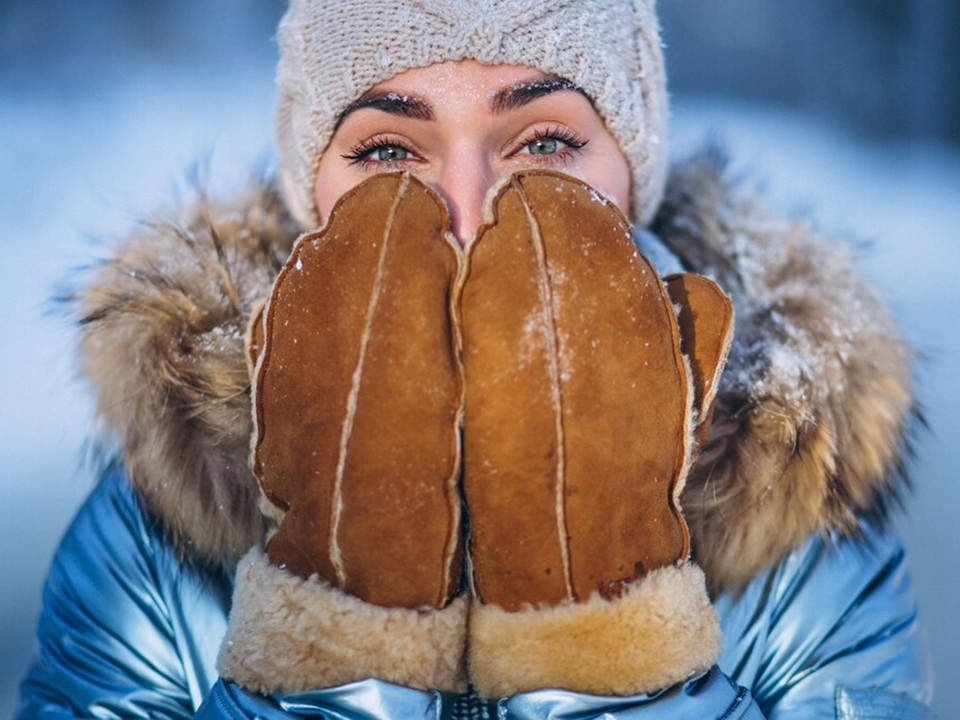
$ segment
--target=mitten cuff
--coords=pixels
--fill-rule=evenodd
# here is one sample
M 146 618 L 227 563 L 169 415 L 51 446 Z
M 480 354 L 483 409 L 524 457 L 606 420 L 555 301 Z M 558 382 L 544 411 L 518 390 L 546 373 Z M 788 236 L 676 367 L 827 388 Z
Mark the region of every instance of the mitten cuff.
M 304 579 L 271 564 L 261 550 L 253 549 L 239 563 L 227 632 L 220 650 L 217 666 L 222 676 L 258 693 L 297 692 L 339 685 L 370 677 L 416 688 L 456 692 L 465 689 L 464 653 L 468 603 L 463 595 L 443 609 L 386 608 L 364 602 L 315 577 Z
M 631 695 L 663 689 L 711 667 L 720 655 L 721 637 L 718 620 L 706 591 L 703 573 L 695 564 L 657 569 L 629 586 L 621 597 L 609 601 L 595 594 L 586 601 L 551 607 L 528 607 L 513 613 L 492 605 L 475 604 L 470 611 L 469 644 L 469 677 L 480 696 L 499 697 L 542 688 L 559 688 L 596 695 Z

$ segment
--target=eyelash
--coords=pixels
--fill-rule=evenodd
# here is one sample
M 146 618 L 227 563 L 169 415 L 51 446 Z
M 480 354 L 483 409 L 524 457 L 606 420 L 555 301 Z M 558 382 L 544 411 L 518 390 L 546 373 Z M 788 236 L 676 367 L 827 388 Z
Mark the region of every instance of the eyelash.
M 539 140 L 554 139 L 562 143 L 568 152 L 561 150 L 552 155 L 542 156 L 539 162 L 564 162 L 583 148 L 589 141 L 571 130 L 558 126 L 534 131 L 533 135 L 521 141 L 517 150 L 513 151 L 512 155 L 517 155 L 531 143 Z M 342 156 L 351 165 L 366 167 L 402 163 L 406 160 L 395 161 L 392 163 L 371 159 L 373 152 L 381 148 L 390 147 L 402 149 L 412 156 L 416 156 L 414 149 L 404 141 L 384 135 L 377 135 L 359 142 Z
M 378 164 L 382 161 L 373 160 L 370 156 L 373 152 L 381 148 L 388 147 L 400 148 L 412 155 L 415 155 L 414 149 L 404 142 L 384 135 L 377 135 L 362 141 L 354 146 L 346 153 L 341 156 L 351 165 L 359 165 Z
M 568 147 L 571 151 L 575 152 L 581 150 L 589 141 L 569 129 L 557 126 L 549 128 L 544 131 L 538 130 L 534 132 L 533 137 L 522 142 L 520 146 L 525 147 L 536 140 L 553 139 L 558 140 Z

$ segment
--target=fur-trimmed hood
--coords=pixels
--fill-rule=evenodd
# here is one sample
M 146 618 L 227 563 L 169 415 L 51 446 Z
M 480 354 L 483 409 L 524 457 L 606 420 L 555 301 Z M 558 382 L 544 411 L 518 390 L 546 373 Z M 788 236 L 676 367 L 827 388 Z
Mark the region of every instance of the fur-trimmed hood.
M 853 252 L 847 245 L 829 241 L 804 222 L 770 217 L 727 178 L 723 160 L 708 152 L 675 168 L 653 229 L 690 270 L 714 277 L 733 299 L 738 319 L 730 358 L 719 389 L 713 425 L 686 490 L 684 506 L 696 554 L 714 590 L 735 589 L 816 531 L 856 532 L 860 516 L 882 517 L 899 492 L 905 431 L 913 410 L 909 365 L 910 354 L 883 305 L 855 273 Z M 93 386 L 103 430 L 119 442 L 131 482 L 184 554 L 207 564 L 234 563 L 264 536 L 256 482 L 248 466 L 251 413 L 244 339 L 251 311 L 269 291 L 299 232 L 270 183 L 257 183 L 230 205 L 199 198 L 178 221 L 146 223 L 120 246 L 75 301 L 81 322 L 80 367 Z

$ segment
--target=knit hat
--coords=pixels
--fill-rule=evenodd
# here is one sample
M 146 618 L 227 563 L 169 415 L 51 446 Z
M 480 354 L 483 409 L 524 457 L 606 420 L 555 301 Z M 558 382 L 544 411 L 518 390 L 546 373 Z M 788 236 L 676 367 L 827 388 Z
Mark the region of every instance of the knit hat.
M 655 0 L 376 0 L 292 0 L 277 32 L 279 45 L 277 132 L 283 194 L 296 220 L 306 229 L 320 223 L 313 190 L 320 159 L 330 140 L 338 114 L 370 88 L 406 70 L 446 61 L 472 59 L 481 63 L 530 66 L 575 83 L 589 95 L 630 164 L 632 176 L 632 218 L 638 225 L 648 224 L 660 202 L 666 178 L 666 149 L 664 140 L 667 100 Z

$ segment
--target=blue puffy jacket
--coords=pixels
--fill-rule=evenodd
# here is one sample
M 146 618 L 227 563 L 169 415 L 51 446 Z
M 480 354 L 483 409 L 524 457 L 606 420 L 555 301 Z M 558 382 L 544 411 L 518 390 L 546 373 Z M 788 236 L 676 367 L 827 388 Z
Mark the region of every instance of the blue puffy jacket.
M 371 680 L 302 695 L 262 698 L 218 679 L 215 661 L 226 626 L 231 594 L 230 571 L 211 572 L 182 561 L 177 551 L 161 536 L 157 523 L 145 514 L 123 473 L 116 467 L 106 472 L 67 533 L 51 569 L 39 625 L 39 654 L 24 682 L 17 718 L 275 718 L 295 716 L 330 718 L 442 718 L 452 711 L 454 699 Z M 573 719 L 597 717 L 650 719 L 729 718 L 924 718 L 930 693 L 930 676 L 903 551 L 895 537 L 863 525 L 861 538 L 814 537 L 751 582 L 741 593 L 716 597 L 726 646 L 717 668 L 705 675 L 651 697 L 599 698 L 549 689 L 500 700 L 503 717 Z
M 50 569 L 38 631 L 38 653 L 22 685 L 17 718 L 97 717 L 352 718 L 404 717 L 608 718 L 924 718 L 931 698 L 930 675 L 902 549 L 883 518 L 898 492 L 898 460 L 912 410 L 908 353 L 885 309 L 853 272 L 850 249 L 819 237 L 805 225 L 764 215 L 725 179 L 723 168 L 711 158 L 698 158 L 675 170 L 652 235 L 637 236 L 644 252 L 658 263 L 712 275 L 734 300 L 738 329 L 718 392 L 714 421 L 686 487 L 684 504 L 696 560 L 704 570 L 722 626 L 725 648 L 715 669 L 651 696 L 600 698 L 546 688 L 485 704 L 473 698 L 443 696 L 372 680 L 290 696 L 260 697 L 219 679 L 215 661 L 227 626 L 236 562 L 264 536 L 255 483 L 246 465 L 251 428 L 244 334 L 252 310 L 268 291 L 298 232 L 272 186 L 259 186 L 224 208 L 200 201 L 184 225 L 149 222 L 120 247 L 78 298 L 82 365 L 94 388 L 103 425 L 121 444 L 123 462 L 110 466 L 71 526 Z

